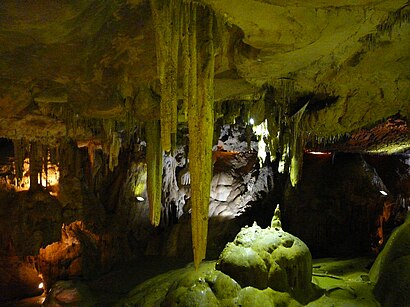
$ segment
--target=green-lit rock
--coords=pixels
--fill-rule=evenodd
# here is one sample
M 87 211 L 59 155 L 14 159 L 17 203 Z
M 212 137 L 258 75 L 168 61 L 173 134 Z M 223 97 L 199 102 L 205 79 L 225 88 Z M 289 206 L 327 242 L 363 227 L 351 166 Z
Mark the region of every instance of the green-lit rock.
M 410 214 L 408 214 L 406 222 L 396 229 L 392 234 L 382 252 L 380 253 L 370 271 L 370 280 L 375 283 L 374 295 L 380 302 L 384 306 L 410 306 Z
M 255 224 L 251 227 L 243 228 L 232 243 L 227 244 L 220 257 L 215 267 L 234 279 L 243 287 L 250 286 L 260 289 L 264 289 L 268 287 L 280 291 L 310 291 L 311 287 L 311 255 L 307 246 L 298 238 L 284 231 L 279 227 L 263 229 Z
M 268 288 L 264 290 L 260 290 L 252 287 L 245 287 L 240 293 L 237 302 L 236 306 L 261 306 L 268 307 L 287 306 L 291 307 L 296 306 L 302 306 L 295 300 L 287 293 L 278 292 Z
M 185 268 L 169 272 L 158 276 L 149 280 L 138 286 L 129 293 L 128 297 L 117 304 L 117 306 L 216 306 L 224 306 L 228 307 L 241 306 L 245 307 L 262 306 L 301 306 L 289 293 L 275 291 L 269 288 L 261 290 L 251 287 L 241 288 L 237 282 L 225 274 L 215 269 L 215 262 L 203 262 L 196 272 L 192 265 Z

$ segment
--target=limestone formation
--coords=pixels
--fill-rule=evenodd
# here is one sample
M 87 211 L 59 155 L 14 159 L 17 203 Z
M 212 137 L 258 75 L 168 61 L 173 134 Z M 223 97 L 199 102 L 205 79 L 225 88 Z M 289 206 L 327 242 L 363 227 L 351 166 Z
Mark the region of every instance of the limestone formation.
M 309 297 L 312 293 L 311 275 L 312 273 L 311 255 L 307 246 L 298 238 L 284 231 L 279 227 L 277 216 L 278 214 L 278 208 L 272 222 L 277 227 L 262 229 L 256 223 L 252 226 L 243 228 L 238 234 L 233 242 L 227 244 L 225 248 L 221 254 L 215 267 L 238 282 L 242 287 L 246 287 L 250 286 L 262 290 L 268 288 L 279 291 L 292 293 L 297 296 L 304 292 L 304 297 Z
M 91 292 L 85 284 L 77 281 L 57 281 L 53 286 L 47 294 L 47 296 L 42 306 L 65 306 L 63 305 L 72 306 L 81 306 L 88 307 L 95 306 L 95 302 Z
M 392 234 L 382 252 L 380 253 L 372 267 L 370 273 L 370 280 L 375 283 L 374 295 L 380 302 L 384 306 L 390 307 L 397 306 L 408 306 L 410 303 L 410 214 L 408 213 L 406 222 L 396 229 Z
M 147 281 L 133 289 L 126 298 L 120 301 L 117 306 L 204 306 L 242 306 L 246 307 L 257 306 L 302 306 L 290 294 L 273 290 L 269 288 L 262 290 L 251 287 L 246 287 L 242 288 L 236 281 L 229 276 L 215 269 L 215 262 L 202 262 L 197 271 L 191 266 L 178 270 L 169 272 Z
M 308 152 L 393 153 L 409 153 L 410 86 L 408 68 L 410 64 L 410 5 L 408 0 L 310 0 L 116 0 L 24 1 L 0 0 L 0 145 L 11 143 L 12 153 L 5 172 L 0 172 L 0 187 L 12 192 L 5 196 L 0 193 L 0 245 L 6 257 L 23 256 L 35 257 L 40 249 L 59 240 L 62 226 L 78 221 L 99 238 L 97 247 L 111 252 L 104 259 L 122 261 L 123 257 L 114 251 L 118 246 L 125 258 L 141 256 L 145 253 L 177 255 L 179 250 L 192 257 L 197 270 L 202 260 L 215 256 L 236 231 L 257 216 L 266 227 L 274 207 L 265 204 L 281 202 L 287 213 L 283 225 L 293 224 L 289 230 L 307 242 L 314 254 L 316 244 L 330 252 L 330 238 L 337 238 L 335 248 L 350 251 L 350 237 L 363 250 L 374 236 L 374 216 L 384 223 L 380 216 L 382 210 L 396 217 L 409 206 L 408 185 L 393 189 L 384 199 L 376 189 L 368 190 L 366 206 L 355 205 L 363 199 L 351 193 L 352 185 L 319 194 L 305 203 L 303 187 L 310 186 L 302 173 Z M 304 289 L 309 254 L 298 239 L 282 231 L 278 212 L 269 229 L 254 226 L 244 230 L 228 247 L 242 255 L 254 255 L 248 259 L 251 270 L 247 273 L 245 259 L 235 259 L 249 276 L 237 276 L 241 283 L 255 283 L 266 298 L 272 296 L 268 286 L 280 289 Z M 177 159 L 178 148 L 183 148 L 184 164 L 168 169 L 162 158 Z M 58 183 L 51 187 L 49 163 L 59 172 Z M 294 223 L 320 211 L 315 224 Z M 367 221 L 345 227 L 345 221 L 355 215 Z M 222 160 L 237 163 L 228 171 L 219 172 Z M 242 243 L 245 234 L 254 237 L 256 245 Z M 255 290 L 243 290 L 242 299 L 249 300 Z M 285 250 L 294 252 L 292 261 L 281 253 Z M 386 235 L 377 235 L 377 247 L 381 246 Z M 297 197 L 302 206 L 290 201 L 290 195 Z M 332 167 L 335 155 L 329 155 L 327 160 Z M 259 169 L 255 164 L 257 151 L 260 159 Z M 207 227 L 216 225 L 212 236 Z M 172 237 L 184 242 L 178 247 Z M 58 200 L 52 202 L 47 192 Z M 328 207 L 317 201 L 325 199 Z M 347 236 L 339 229 L 349 229 Z

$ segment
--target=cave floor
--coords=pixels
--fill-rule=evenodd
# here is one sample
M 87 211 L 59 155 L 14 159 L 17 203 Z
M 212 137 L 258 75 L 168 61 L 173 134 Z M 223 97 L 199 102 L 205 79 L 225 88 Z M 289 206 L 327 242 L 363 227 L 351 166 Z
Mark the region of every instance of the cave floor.
M 374 297 L 372 291 L 374 285 L 370 282 L 368 274 L 371 266 L 374 262 L 374 258 L 361 257 L 363 258 L 344 259 L 326 258 L 312 260 L 313 270 L 312 282 L 313 282 L 326 292 L 318 299 L 308 304 L 307 306 L 360 306 L 367 307 L 380 305 Z
M 314 259 L 312 263 L 313 267 L 313 272 L 312 281 L 326 292 L 318 299 L 309 303 L 307 306 L 381 306 L 374 297 L 372 293 L 373 286 L 369 280 L 368 273 L 371 265 L 375 259 L 365 257 L 361 258 L 343 259 L 330 258 Z M 109 273 L 104 275 L 97 279 L 86 283 L 94 294 L 97 304 L 94 306 L 113 306 L 130 291 L 138 285 L 149 279 L 172 270 L 186 267 L 188 263 L 178 259 L 173 259 L 154 257 L 149 257 L 127 265 L 122 265 L 115 268 Z M 22 300 L 6 306 L 27 307 L 41 306 L 44 297 L 36 297 Z

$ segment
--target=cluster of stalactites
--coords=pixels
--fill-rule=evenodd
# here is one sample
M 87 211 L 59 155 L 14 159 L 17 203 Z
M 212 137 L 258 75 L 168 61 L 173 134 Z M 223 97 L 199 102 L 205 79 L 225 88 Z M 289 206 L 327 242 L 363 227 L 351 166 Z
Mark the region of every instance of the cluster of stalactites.
M 48 181 L 48 167 L 50 163 L 57 164 L 57 151 L 56 147 L 52 147 L 39 143 L 41 142 L 31 141 L 29 142 L 23 139 L 13 139 L 14 155 L 15 183 L 16 188 L 20 188 L 23 183 L 26 159 L 28 158 L 29 163 L 30 189 L 34 190 L 41 186 L 47 187 Z
M 303 162 L 303 153 L 306 142 L 306 134 L 302 126 L 302 119 L 307 106 L 307 103 L 297 112 L 293 115 L 289 117 L 289 106 L 294 96 L 294 86 L 293 81 L 288 79 L 279 81 L 276 88 L 272 91 L 273 95 L 256 102 L 250 111 L 250 115 L 256 124 L 253 126 L 253 130 L 258 139 L 258 156 L 262 165 L 267 157 L 267 152 L 269 152 L 271 161 L 275 161 L 279 157 L 278 166 L 278 172 L 283 173 L 288 170 L 292 186 L 296 186 L 301 177 L 301 173 Z
M 174 0 L 151 0 L 151 5 L 156 34 L 156 41 L 158 73 L 161 85 L 161 134 L 162 150 L 167 151 L 172 150 L 175 142 L 177 122 L 178 65 L 182 65 L 183 103 L 182 113 L 188 117 L 189 141 L 189 167 L 191 179 L 192 221 L 192 233 L 194 260 L 196 268 L 205 257 L 207 240 L 210 185 L 212 174 L 212 153 L 214 118 L 214 98 L 213 89 L 214 67 L 213 27 L 214 19 L 212 13 L 204 7 L 190 1 Z M 177 58 L 180 53 L 182 58 Z
M 141 129 L 139 123 L 131 119 L 131 117 L 127 112 L 125 123 L 112 119 L 107 119 L 102 121 L 101 128 L 102 132 L 101 137 L 103 140 L 103 150 L 108 156 L 109 163 L 108 161 L 109 170 L 113 172 L 115 168 L 119 163 L 119 157 L 121 148 L 129 146 L 132 144 L 132 138 L 139 138 Z M 94 154 L 93 152 L 97 147 L 92 147 L 88 146 L 89 152 L 89 156 L 92 166 L 93 164 L 93 158 Z
M 134 115 L 134 111 L 131 98 L 127 97 L 124 101 L 124 106 L 125 110 L 123 118 L 115 118 L 103 119 L 99 118 L 85 117 L 75 112 L 71 106 L 63 103 L 59 103 L 42 105 L 41 110 L 43 114 L 57 119 L 61 119 L 65 124 L 66 128 L 66 137 L 74 139 L 89 140 L 87 145 L 91 167 L 94 167 L 95 150 L 100 149 L 102 144 L 102 148 L 107 156 L 109 161 L 108 166 L 111 172 L 118 164 L 118 159 L 121 147 L 132 145 L 133 138 L 138 137 L 139 127 L 139 123 Z
M 17 179 L 20 180 L 23 176 L 24 165 L 24 161 L 26 154 L 27 149 L 29 145 L 29 144 L 22 139 L 15 139 L 11 141 L 13 141 L 14 151 L 14 160 L 16 175 Z
M 180 25 L 182 0 L 151 0 L 151 9 L 155 28 L 157 64 L 157 71 L 161 86 L 161 102 L 160 106 L 161 128 L 161 135 L 162 149 L 167 152 L 174 148 L 176 141 L 177 126 L 178 76 L 178 58 L 180 42 L 180 34 L 181 32 Z

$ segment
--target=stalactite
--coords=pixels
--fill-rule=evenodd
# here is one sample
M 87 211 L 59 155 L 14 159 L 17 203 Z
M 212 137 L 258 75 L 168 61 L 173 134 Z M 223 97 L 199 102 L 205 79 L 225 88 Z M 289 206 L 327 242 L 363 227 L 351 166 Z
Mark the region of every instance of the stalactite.
M 198 31 L 197 13 L 199 9 L 195 3 L 190 3 L 191 8 L 184 11 L 186 15 L 184 20 L 189 23 L 188 27 L 189 31 L 189 60 L 191 64 L 188 81 L 188 104 L 189 152 L 189 167 L 191 179 L 192 221 L 192 234 L 194 258 L 195 267 L 198 268 L 200 262 L 205 258 L 207 241 L 208 225 L 209 198 L 210 194 L 210 184 L 212 177 L 212 152 L 214 117 L 213 81 L 214 73 L 213 18 L 212 13 L 208 16 L 206 28 Z
M 157 66 L 161 87 L 161 107 L 160 136 L 163 151 L 173 150 L 176 142 L 177 122 L 178 65 L 183 64 L 183 116 L 187 114 L 189 133 L 189 166 L 191 178 L 192 222 L 192 234 L 194 257 L 194 261 L 196 268 L 205 257 L 207 239 L 210 184 L 212 177 L 212 153 L 214 118 L 213 80 L 214 76 L 213 15 L 207 8 L 191 1 L 173 0 L 150 0 L 156 35 Z M 158 197 L 159 192 L 151 189 L 151 198 Z M 157 168 L 153 179 L 158 183 L 159 177 Z M 152 149 L 162 150 L 157 143 Z M 180 43 L 182 59 L 178 59 Z M 155 225 L 157 216 L 152 216 Z M 197 21 L 197 13 L 202 15 Z M 149 130 L 158 131 L 153 126 Z M 162 156 L 163 152 L 156 152 Z M 158 211 L 152 209 L 153 214 Z
M 161 102 L 160 106 L 161 120 L 161 133 L 162 147 L 164 151 L 169 151 L 174 148 L 176 141 L 177 126 L 178 74 L 178 59 L 180 40 L 180 20 L 181 0 L 151 0 L 151 8 L 155 29 L 157 60 L 157 66 L 158 74 L 161 85 Z
M 157 121 L 149 121 L 146 125 L 146 136 L 147 146 L 146 151 L 147 173 L 147 189 L 150 212 L 150 221 L 153 226 L 158 226 L 160 221 L 161 214 L 162 178 L 162 173 L 163 169 L 162 164 L 162 152 L 160 134 L 160 123 Z
M 281 133 L 281 118 L 283 117 L 282 110 L 281 106 L 268 101 L 267 100 L 266 104 L 270 103 L 270 105 L 265 105 L 267 122 L 267 128 L 269 132 L 269 136 L 267 138 L 268 147 L 270 152 L 271 159 L 272 161 L 276 160 L 276 156 L 279 149 Z
M 91 140 L 88 144 L 87 147 L 88 153 L 90 164 L 91 170 L 93 170 L 94 169 L 95 155 L 96 146 L 94 142 L 94 141 Z
M 59 162 L 58 157 L 57 158 L 58 147 L 56 146 L 54 147 L 50 147 L 49 150 L 49 159 L 51 164 L 55 164 L 56 166 Z
M 39 188 L 39 176 L 41 176 L 42 164 L 42 152 L 38 143 L 36 142 L 31 142 L 30 145 L 30 156 L 29 154 L 30 160 L 30 190 L 35 190 Z
M 109 158 L 109 168 L 111 172 L 112 172 L 117 165 L 118 165 L 119 161 L 118 159 L 121 147 L 121 141 L 120 134 L 117 132 L 113 132 L 112 135 L 112 140 L 110 145 Z
M 289 170 L 291 183 L 293 187 L 297 184 L 301 177 L 302 168 L 303 162 L 303 157 L 305 141 L 303 128 L 301 130 L 301 121 L 306 108 L 308 104 L 307 102 L 297 113 L 292 116 L 291 121 L 292 142 L 291 147 L 291 160 Z
M 131 142 L 134 132 L 134 130 L 136 126 L 136 120 L 133 112 L 134 106 L 133 102 L 129 97 L 125 99 L 125 107 L 126 111 L 125 118 L 125 131 L 126 135 L 125 142 L 127 144 L 131 144 Z
M 190 16 L 189 11 L 191 6 L 187 4 L 182 6 L 182 14 L 181 37 L 182 53 L 183 75 L 183 103 L 182 112 L 185 119 L 187 119 L 188 113 L 188 105 L 190 93 L 189 82 L 191 66 L 190 45 L 190 33 L 189 29 L 190 19 L 189 21 Z
M 43 185 L 42 181 L 43 179 L 41 175 L 40 176 L 40 184 L 47 188 L 48 174 L 48 167 L 49 153 L 48 146 L 43 144 L 42 147 L 42 171 L 44 172 L 45 176 L 45 181 L 44 185 Z
M 26 146 L 25 142 L 21 139 L 16 139 L 18 140 L 13 140 L 14 151 L 15 163 L 16 176 L 18 181 L 20 181 L 21 180 L 23 176 L 24 162 L 26 150 Z

